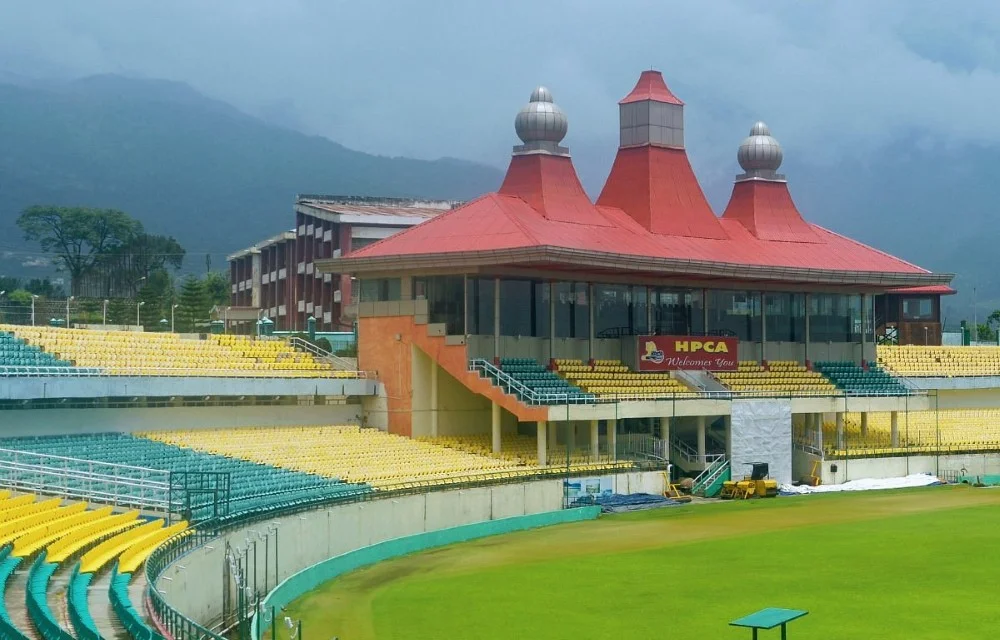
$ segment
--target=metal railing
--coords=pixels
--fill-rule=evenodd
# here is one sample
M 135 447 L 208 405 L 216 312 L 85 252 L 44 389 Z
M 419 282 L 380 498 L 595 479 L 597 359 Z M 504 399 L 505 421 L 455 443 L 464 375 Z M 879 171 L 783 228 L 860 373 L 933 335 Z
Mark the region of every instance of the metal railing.
M 108 504 L 147 509 L 169 513 L 175 510 L 172 502 L 170 472 L 142 467 L 110 463 L 10 449 L 0 449 L 0 486 L 10 489 L 50 494 L 73 498 L 85 499 Z
M 618 456 L 634 456 L 639 458 L 666 462 L 669 458 L 669 446 L 666 441 L 649 434 L 619 433 L 616 437 L 616 448 Z
M 357 366 L 349 360 L 336 355 L 319 347 L 312 343 L 297 336 L 291 336 L 287 338 L 288 344 L 298 351 L 308 353 L 321 361 L 329 364 L 338 370 L 353 371 Z
M 710 465 L 720 459 L 724 459 L 726 454 L 708 454 L 700 455 L 696 449 L 677 437 L 671 438 L 671 447 L 682 458 L 689 463 Z
M 362 371 L 326 370 L 311 371 L 307 370 L 269 370 L 179 367 L 119 367 L 109 370 L 98 367 L 60 367 L 0 365 L 0 377 L 53 377 L 66 378 L 89 377 L 204 377 L 237 378 L 298 379 L 367 379 L 375 375 Z
M 842 390 L 807 392 L 758 390 L 752 391 L 715 391 L 697 390 L 677 392 L 603 394 L 599 396 L 585 392 L 572 394 L 563 392 L 546 392 L 532 389 L 486 359 L 472 359 L 469 365 L 469 370 L 485 374 L 508 393 L 516 393 L 526 405 L 560 405 L 565 404 L 584 405 L 610 404 L 628 401 L 673 401 L 714 399 L 719 400 L 750 399 L 788 399 L 808 397 L 825 398 L 869 397 L 898 397 L 927 395 L 926 391 L 911 389 L 901 392 L 867 392 Z
M 712 486 L 730 467 L 730 461 L 724 456 L 720 456 L 701 473 L 695 477 L 692 488 L 692 493 L 699 493 L 704 494 L 708 487 Z

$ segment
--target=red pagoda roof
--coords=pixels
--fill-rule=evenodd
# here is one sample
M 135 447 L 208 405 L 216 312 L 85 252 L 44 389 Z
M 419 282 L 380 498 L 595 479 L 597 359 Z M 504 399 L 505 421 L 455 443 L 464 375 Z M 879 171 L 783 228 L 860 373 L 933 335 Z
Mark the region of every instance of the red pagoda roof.
M 597 205 L 587 198 L 568 155 L 534 152 L 513 156 L 501 189 L 343 257 L 317 261 L 320 270 L 354 273 L 490 266 L 498 268 L 524 266 L 535 270 L 636 273 L 684 278 L 864 285 L 882 288 L 944 285 L 952 280 L 949 274 L 937 274 L 805 221 L 796 209 L 784 181 L 738 181 L 725 214 L 720 219 L 710 210 L 683 149 L 643 145 L 621 148 Z M 644 72 L 636 89 L 625 99 L 651 95 L 667 88 L 657 72 Z
M 639 80 L 631 92 L 618 103 L 625 104 L 649 100 L 679 105 L 685 104 L 668 89 L 661 72 L 654 70 L 648 70 L 641 73 Z

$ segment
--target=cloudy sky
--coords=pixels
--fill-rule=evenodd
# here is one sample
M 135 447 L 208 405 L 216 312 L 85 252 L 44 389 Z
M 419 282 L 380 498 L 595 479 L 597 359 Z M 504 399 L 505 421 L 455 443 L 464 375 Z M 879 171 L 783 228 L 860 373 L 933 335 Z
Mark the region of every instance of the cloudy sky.
M 671 88 L 687 102 L 688 145 L 698 165 L 733 174 L 735 148 L 755 118 L 765 119 L 786 148 L 786 158 L 807 152 L 817 162 L 837 161 L 917 131 L 930 145 L 1000 140 L 1000 121 L 995 114 L 1000 91 L 1000 3 L 982 0 L 951 3 L 910 0 L 751 3 L 738 0 L 505 0 L 501 2 L 458 0 L 350 0 L 44 0 L 6 0 L 0 4 L 0 71 L 32 77 L 72 77 L 106 72 L 182 81 L 254 114 L 370 152 L 426 158 L 453 156 L 503 165 L 514 140 L 511 120 L 537 83 L 547 84 L 569 117 L 571 151 L 611 155 L 617 139 L 615 106 L 643 68 L 661 68 Z

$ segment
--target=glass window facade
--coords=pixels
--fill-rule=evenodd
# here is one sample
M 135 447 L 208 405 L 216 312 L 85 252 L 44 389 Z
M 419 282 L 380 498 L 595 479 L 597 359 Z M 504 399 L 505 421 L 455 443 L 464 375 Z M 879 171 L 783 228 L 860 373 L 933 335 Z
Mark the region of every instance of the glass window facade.
M 652 332 L 659 335 L 705 335 L 703 291 L 698 289 L 651 288 L 649 302 L 652 312 Z
M 550 320 L 549 301 L 550 283 L 534 280 L 525 280 L 503 279 L 500 282 L 500 335 L 545 338 L 549 337 Z
M 446 332 L 450 335 L 464 335 L 465 314 L 464 309 L 464 276 L 433 276 L 413 279 L 413 299 L 426 299 L 428 308 L 428 320 L 432 323 L 442 323 L 446 325 Z
M 810 342 L 860 342 L 862 328 L 861 295 L 832 294 L 812 294 L 810 298 Z
M 764 293 L 764 312 L 766 331 L 766 338 L 768 342 L 805 342 L 805 295 L 798 293 Z
M 383 278 L 381 279 L 365 279 L 360 281 L 360 302 L 368 302 L 400 301 L 401 297 L 401 282 L 400 278 Z
M 647 310 L 647 294 L 645 286 L 615 285 L 603 285 L 599 284 L 594 286 L 594 333 L 596 338 L 615 338 L 625 336 L 642 335 L 648 333 Z
M 708 310 L 709 320 L 707 330 L 708 335 L 735 337 L 744 341 L 761 341 L 761 295 L 757 292 L 716 290 L 708 290 Z
M 902 298 L 902 315 L 904 320 L 922 321 L 935 319 L 933 311 L 934 307 L 932 298 Z
M 467 279 L 467 330 L 470 335 L 494 335 L 495 329 L 495 278 L 471 278 Z
M 558 282 L 552 284 L 555 307 L 555 338 L 566 338 L 589 339 L 590 313 L 590 307 L 588 297 L 588 283 L 570 282 Z

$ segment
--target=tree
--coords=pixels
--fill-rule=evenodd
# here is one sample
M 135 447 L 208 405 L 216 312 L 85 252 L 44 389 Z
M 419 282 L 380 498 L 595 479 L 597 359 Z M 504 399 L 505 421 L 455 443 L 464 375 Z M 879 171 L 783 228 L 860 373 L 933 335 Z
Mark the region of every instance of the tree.
M 156 272 L 165 272 L 169 268 L 176 270 L 181 267 L 186 252 L 173 237 L 153 235 L 141 231 L 100 255 L 92 268 L 93 274 L 88 280 L 97 283 L 100 288 L 99 295 L 114 297 L 129 297 L 137 294 L 138 289 L 145 286 L 144 278 L 148 281 Z M 98 295 L 97 291 L 89 295 Z
M 101 255 L 120 245 L 142 231 L 141 224 L 120 210 L 76 207 L 32 206 L 24 210 L 16 222 L 28 241 L 37 241 L 44 251 L 55 254 L 58 265 L 70 275 L 72 294 L 77 295 L 81 277 L 89 271 Z
M 177 332 L 193 332 L 197 330 L 199 324 L 206 322 L 209 318 L 211 305 L 205 290 L 204 282 L 193 275 L 189 275 L 182 284 L 178 299 L 175 319 Z
M 981 323 L 977 325 L 976 338 L 977 341 L 986 342 L 991 342 L 996 340 L 996 334 L 989 324 Z
M 210 272 L 205 277 L 205 288 L 211 305 L 216 306 L 224 306 L 229 304 L 231 287 L 228 274 L 221 272 Z

